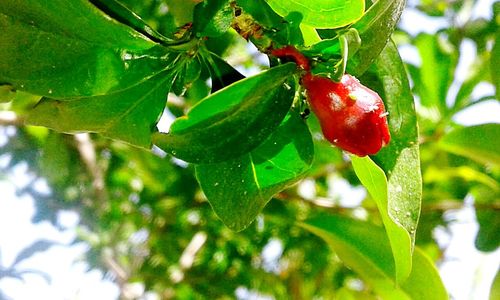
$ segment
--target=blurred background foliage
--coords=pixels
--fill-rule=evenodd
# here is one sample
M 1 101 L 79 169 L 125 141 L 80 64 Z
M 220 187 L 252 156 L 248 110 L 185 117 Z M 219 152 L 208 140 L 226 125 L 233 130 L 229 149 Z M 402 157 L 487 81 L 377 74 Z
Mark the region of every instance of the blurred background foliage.
M 40 98 L 0 86 L 0 129 L 8 139 L 0 145 L 1 177 L 8 177 L 16 165 L 26 164 L 35 181 L 43 178 L 49 187 L 48 191 L 29 184 L 18 191 L 19 196 L 27 194 L 35 198 L 36 212 L 32 222 L 48 221 L 59 227 L 58 211 L 75 210 L 79 215 L 79 240 L 91 245 L 85 257 L 90 269 L 102 269 L 121 287 L 123 299 L 133 299 L 125 291 L 128 283 L 140 282 L 163 299 L 234 299 L 235 290 L 240 287 L 279 299 L 345 299 L 375 298 L 372 291 L 362 283 L 356 274 L 347 269 L 323 241 L 295 224 L 300 221 L 322 214 L 342 214 L 381 224 L 374 201 L 364 192 L 346 156 L 319 138 L 315 139 L 315 162 L 307 178 L 298 185 L 277 194 L 254 223 L 245 231 L 234 233 L 218 220 L 199 188 L 192 167 L 158 151 L 148 152 L 90 134 L 64 135 L 41 128 L 22 125 L 25 114 Z M 469 151 L 458 151 L 447 143 L 449 133 L 465 127 L 456 122 L 456 115 L 482 102 L 499 100 L 491 86 L 498 82 L 500 2 L 493 3 L 491 19 L 475 18 L 471 13 L 478 3 L 471 0 L 424 0 L 410 2 L 408 7 L 430 19 L 447 23 L 435 33 L 407 32 L 401 28 L 393 35 L 399 47 L 414 55 L 403 55 L 416 99 L 419 120 L 422 174 L 424 180 L 422 209 L 416 243 L 440 265 L 447 247 L 437 243 L 433 232 L 438 227 L 446 229 L 454 220 L 446 214 L 467 205 L 473 205 L 480 228 L 476 238 L 476 248 L 485 252 L 497 250 L 500 239 L 500 165 Z M 122 1 L 151 26 L 167 36 L 178 34 L 180 28 L 192 21 L 192 10 L 197 1 L 164 0 Z M 241 70 L 258 70 L 266 67 L 266 61 L 248 48 L 247 41 L 231 30 L 223 36 L 207 40 L 207 47 Z M 210 92 L 207 73 L 169 97 L 169 113 L 177 117 Z M 473 56 L 470 68 L 456 70 L 462 55 Z M 308 121 L 314 137 L 322 136 L 317 122 L 312 115 Z M 500 132 L 494 131 L 481 139 L 484 144 L 500 138 Z M 472 45 L 473 53 L 464 50 L 464 43 Z

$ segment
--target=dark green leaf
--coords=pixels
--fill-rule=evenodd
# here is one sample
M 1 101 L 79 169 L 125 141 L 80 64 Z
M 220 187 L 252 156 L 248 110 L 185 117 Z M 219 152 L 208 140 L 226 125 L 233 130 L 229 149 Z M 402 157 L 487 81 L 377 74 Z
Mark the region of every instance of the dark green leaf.
M 294 89 L 284 83 L 296 69 L 295 64 L 290 63 L 273 68 L 252 77 L 242 80 L 219 91 L 202 100 L 189 111 L 187 115 L 177 119 L 172 125 L 168 134 L 158 134 L 154 135 L 155 142 L 159 147 L 179 158 L 189 162 L 198 163 L 210 163 L 219 162 L 238 157 L 250 151 L 256 147 L 276 129 L 285 116 L 293 101 Z
M 406 0 L 378 0 L 370 7 L 359 21 L 351 27 L 358 30 L 361 40 L 361 46 L 354 56 L 349 61 L 347 67 L 347 72 L 355 76 L 359 76 L 365 72 L 384 48 L 390 37 L 395 27 L 406 4 Z
M 100 133 L 108 137 L 124 141 L 136 145 L 147 148 L 151 147 L 151 133 L 165 106 L 167 95 L 174 75 L 168 70 L 125 90 L 100 96 L 76 98 L 69 101 L 61 101 L 45 98 L 30 112 L 27 120 L 28 124 L 48 127 L 61 132 L 72 133 L 85 131 Z
M 477 185 L 469 191 L 474 198 L 475 213 L 479 228 L 475 240 L 475 246 L 478 250 L 486 252 L 492 252 L 498 249 L 500 245 L 500 235 L 498 234 L 500 231 L 500 210 L 496 209 L 495 205 L 500 198 L 500 182 L 481 172 L 477 172 L 476 177 L 483 176 L 487 178 L 489 182 L 483 182 L 485 185 Z
M 491 252 L 496 250 L 500 245 L 500 235 L 497 233 L 500 232 L 500 211 L 492 209 L 488 210 L 480 210 L 476 211 L 477 219 L 479 226 L 479 230 L 476 237 L 475 241 L 475 245 L 478 250 L 486 252 Z
M 284 17 L 285 16 L 292 12 L 300 12 L 303 16 L 302 23 L 317 28 L 335 28 L 345 26 L 354 22 L 360 18 L 363 14 L 365 6 L 364 0 L 339 1 L 337 0 L 318 0 L 314 1 L 302 0 L 267 0 L 270 6 L 280 15 Z
M 467 127 L 454 130 L 442 137 L 439 143 L 439 146 L 446 151 L 467 157 L 481 163 L 488 163 L 500 165 L 500 124 L 493 123 Z
M 234 16 L 233 8 L 231 6 L 228 0 L 213 0 L 209 1 L 203 1 L 196 6 L 194 12 L 194 17 L 193 30 L 199 37 L 216 37 L 221 35 L 229 29 Z
M 434 299 L 448 299 L 447 293 L 436 269 L 433 264 L 420 249 L 415 249 L 412 261 L 413 267 L 408 278 L 402 285 L 398 285 L 397 281 L 394 275 L 394 264 L 391 247 L 383 229 L 366 222 L 357 221 L 339 216 L 325 216 L 310 220 L 301 226 L 322 238 L 329 244 L 344 263 L 358 273 L 365 282 L 371 285 L 377 294 L 383 299 L 392 299 L 396 300 L 407 299 L 417 300 Z
M 0 2 L 0 57 L 0 81 L 13 85 L 16 89 L 25 90 L 31 93 L 59 99 L 81 96 L 101 95 L 122 90 L 160 72 L 166 67 L 163 57 L 169 53 L 165 48 L 155 47 L 155 43 L 128 27 L 110 18 L 87 1 L 72 1 L 54 0 L 49 2 L 37 0 L 20 1 L 16 0 L 5 0 Z
M 298 181 L 310 167 L 313 157 L 313 148 L 312 139 L 307 126 L 299 115 L 295 113 L 290 113 L 274 133 L 262 144 L 251 152 L 238 158 L 215 164 L 204 164 L 195 166 L 198 180 L 208 200 L 219 217 L 227 226 L 236 231 L 243 230 L 252 222 L 271 198 L 275 194 Z
M 143 34 L 152 40 L 157 42 L 169 44 L 175 44 L 179 42 L 169 39 L 159 33 L 148 25 L 143 19 L 120 2 L 116 0 L 89 0 L 96 6 L 104 11 L 116 20 L 121 22 L 129 26 L 134 29 Z

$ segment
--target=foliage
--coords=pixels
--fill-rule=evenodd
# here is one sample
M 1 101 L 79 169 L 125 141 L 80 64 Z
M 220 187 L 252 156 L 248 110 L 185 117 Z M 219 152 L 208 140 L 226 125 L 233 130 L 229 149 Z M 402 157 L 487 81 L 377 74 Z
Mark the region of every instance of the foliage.
M 7 143 L 0 145 L 0 157 L 8 162 L 1 172 L 8 173 L 23 162 L 51 187 L 47 195 L 28 185 L 23 191 L 36 199 L 35 223 L 46 219 L 57 225 L 57 211 L 68 208 L 80 213 L 80 239 L 90 244 L 86 259 L 91 267 L 111 272 L 122 289 L 130 282 L 140 282 L 164 299 L 232 298 L 238 286 L 277 298 L 308 299 L 315 297 L 330 299 L 447 299 L 447 293 L 434 266 L 441 250 L 431 236 L 434 228 L 449 221 L 442 217 L 447 210 L 461 207 L 466 197 L 473 198 L 479 225 L 476 247 L 484 252 L 498 249 L 500 180 L 498 123 L 466 127 L 455 123 L 456 114 L 483 101 L 498 101 L 493 93 L 476 97 L 476 86 L 487 81 L 498 89 L 498 2 L 491 20 L 464 18 L 468 11 L 466 6 L 438 6 L 438 1 L 422 2 L 418 9 L 430 16 L 449 16 L 456 25 L 441 29 L 434 35 L 423 33 L 414 36 L 396 28 L 406 1 L 316 1 L 249 1 L 111 0 L 74 1 L 4 0 L 0 4 L 0 123 L 9 134 Z M 297 66 L 264 54 L 285 45 L 294 45 L 312 60 L 312 72 L 337 79 L 346 70 L 381 95 L 387 109 L 392 142 L 373 157 L 347 156 L 323 140 L 316 116 L 302 117 L 307 108 Z M 473 41 L 477 51 L 474 63 L 462 81 L 455 75 L 463 41 Z M 339 179 L 347 181 L 351 189 L 363 186 L 369 192 L 360 204 L 353 205 L 352 193 L 337 195 Z M 403 63 L 396 46 L 411 46 L 419 52 L 420 64 Z M 281 254 L 272 260 L 264 252 L 272 244 Z M 261 71 L 245 78 L 239 71 L 253 68 Z M 250 56 L 250 47 L 257 47 L 256 57 Z M 172 123 L 167 133 L 163 124 Z

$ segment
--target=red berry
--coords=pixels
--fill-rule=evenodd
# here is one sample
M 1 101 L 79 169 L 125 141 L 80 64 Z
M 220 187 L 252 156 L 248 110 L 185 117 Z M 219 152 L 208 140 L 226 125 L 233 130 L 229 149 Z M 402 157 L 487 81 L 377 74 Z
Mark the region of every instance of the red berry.
M 340 148 L 359 156 L 363 156 L 376 154 L 380 149 L 390 141 L 390 134 L 387 121 L 387 113 L 382 100 L 377 93 L 364 86 L 353 76 L 345 74 L 339 83 L 327 78 L 311 74 L 309 60 L 293 46 L 287 46 L 272 50 L 271 54 L 280 58 L 288 58 L 292 60 L 306 72 L 302 79 L 302 83 L 307 92 L 309 102 L 312 109 L 319 119 L 323 133 L 326 139 Z
M 346 74 L 342 77 L 341 82 L 337 83 L 327 78 L 313 75 L 307 73 L 301 80 L 307 92 L 308 99 L 312 109 L 319 119 L 325 138 L 338 147 L 359 156 L 363 156 L 376 154 L 383 146 L 389 143 L 390 136 L 384 104 L 382 100 L 377 93 L 364 86 L 353 76 Z

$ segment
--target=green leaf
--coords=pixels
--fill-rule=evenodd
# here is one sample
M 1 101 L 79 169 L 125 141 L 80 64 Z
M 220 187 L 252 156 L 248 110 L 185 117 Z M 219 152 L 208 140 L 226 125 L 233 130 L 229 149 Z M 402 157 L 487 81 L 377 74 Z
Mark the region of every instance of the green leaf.
M 363 157 L 351 156 L 353 166 L 356 173 L 361 182 L 366 188 L 376 203 L 389 239 L 393 254 L 396 268 L 394 269 L 398 283 L 402 282 L 409 276 L 411 269 L 412 243 L 410 235 L 406 229 L 400 224 L 400 220 L 393 216 L 395 213 L 399 213 L 400 209 L 396 206 L 389 207 L 388 198 L 388 183 L 383 170 L 379 167 L 368 157 Z M 400 194 L 405 192 L 401 189 L 393 192 Z
M 477 176 L 485 176 L 488 180 L 492 181 L 493 186 L 485 184 L 483 185 L 476 185 L 469 190 L 474 199 L 475 213 L 479 228 L 477 232 L 474 244 L 477 249 L 484 252 L 491 252 L 497 250 L 500 245 L 500 235 L 497 233 L 500 232 L 500 210 L 494 208 L 500 197 L 500 182 L 484 173 L 477 172 Z
M 347 72 L 355 76 L 359 76 L 367 70 L 371 64 L 379 55 L 389 40 L 394 30 L 404 8 L 406 3 L 406 0 L 378 0 L 370 7 L 359 21 L 351 27 L 358 30 L 361 40 L 361 46 L 352 58 L 350 58 L 347 67 Z
M 418 74 L 412 74 L 414 79 L 415 87 L 416 91 L 420 97 L 420 103 L 424 106 L 429 108 L 436 107 L 444 116 L 447 109 L 446 102 L 447 93 L 454 77 L 454 73 L 458 58 L 456 50 L 438 35 L 433 35 L 422 33 L 415 40 L 415 44 L 419 51 L 422 62 Z
M 485 173 L 468 166 L 464 165 L 457 167 L 444 167 L 430 166 L 426 168 L 424 178 L 424 182 L 434 184 L 441 182 L 453 182 L 460 178 L 462 181 L 480 183 L 484 185 L 489 187 L 491 190 L 500 191 L 500 183 L 496 180 Z
M 166 151 L 183 160 L 195 163 L 209 163 L 220 162 L 241 156 L 255 148 L 277 128 L 285 116 L 293 101 L 294 95 L 294 89 L 284 83 L 296 69 L 295 64 L 290 63 L 270 69 L 255 76 L 244 79 L 212 94 L 195 105 L 186 115 L 176 120 L 172 125 L 168 134 L 159 133 L 154 135 L 155 144 Z
M 173 79 L 171 72 L 167 70 L 128 89 L 121 91 L 100 96 L 75 98 L 69 101 L 62 101 L 45 98 L 29 113 L 27 120 L 28 124 L 48 127 L 57 131 L 71 133 L 86 131 L 100 133 L 108 137 L 124 141 L 141 147 L 150 148 L 151 144 L 151 133 L 165 106 L 167 94 Z
M 119 1 L 115 0 L 89 0 L 96 6 L 104 11 L 113 18 L 118 21 L 124 24 L 129 26 L 134 29 L 143 34 L 152 40 L 158 42 L 168 44 L 176 44 L 180 42 L 167 38 L 155 30 L 146 23 L 142 18 Z
M 244 12 L 249 14 L 261 25 L 269 28 L 278 26 L 283 20 L 269 5 L 265 0 L 238 0 L 237 2 L 240 7 L 244 10 Z
M 313 45 L 321 41 L 321 39 L 318 33 L 315 28 L 309 25 L 304 24 L 300 24 L 299 28 L 300 28 L 303 38 L 303 40 L 304 46 L 308 47 Z
M 231 26 L 234 15 L 233 9 L 228 0 L 213 0 L 209 1 L 203 1 L 196 6 L 194 12 L 193 31 L 200 37 L 217 37 L 225 33 Z
M 209 52 L 210 53 L 205 53 L 201 56 L 206 64 L 211 75 L 212 83 L 212 93 L 235 82 L 241 80 L 245 78 L 240 72 L 235 69 L 219 56 L 213 53 Z
M 475 247 L 479 250 L 485 252 L 492 252 L 498 249 L 500 245 L 500 237 L 498 233 L 500 230 L 500 211 L 493 209 L 487 210 L 476 210 L 476 216 L 479 226 L 479 230 L 476 237 L 475 242 Z
M 497 32 L 495 38 L 495 43 L 492 50 L 491 49 L 490 62 L 490 68 L 492 80 L 496 90 L 496 98 L 500 100 L 500 73 L 497 69 L 500 64 L 500 31 L 497 30 Z
M 162 71 L 165 67 L 165 57 L 170 51 L 157 45 L 146 37 L 126 26 L 110 18 L 87 1 L 76 0 L 71 2 L 60 0 L 47 1 L 35 0 L 2 0 L 0 4 L 0 57 L 0 82 L 11 84 L 17 89 L 48 97 L 60 99 L 84 96 L 102 95 L 122 90 Z
M 384 100 L 385 107 L 389 113 L 388 120 L 391 136 L 391 142 L 378 153 L 373 159 L 384 171 L 388 177 L 389 199 L 389 206 L 393 206 L 395 210 L 390 212 L 394 218 L 400 219 L 401 224 L 412 234 L 412 244 L 414 237 L 414 230 L 417 225 L 420 209 L 422 190 L 422 183 L 420 165 L 417 117 L 413 98 L 404 66 L 395 44 L 391 41 L 386 46 L 379 57 L 375 61 L 365 78 L 373 78 L 373 82 L 368 81 Z
M 238 0 L 237 2 L 245 14 L 249 14 L 258 24 L 264 28 L 263 33 L 268 38 L 260 39 L 253 39 L 252 41 L 257 47 L 266 48 L 270 46 L 270 39 L 279 45 L 300 45 L 304 44 L 303 37 L 300 28 L 302 25 L 302 14 L 295 11 L 283 16 L 278 15 L 269 5 L 265 0 Z M 248 20 L 247 16 L 243 15 L 240 17 L 243 27 L 249 27 L 246 23 Z
M 57 134 L 53 132 L 50 132 L 43 146 L 39 162 L 39 166 L 43 174 L 47 174 L 46 177 L 51 184 L 65 184 L 70 177 L 70 167 L 71 161 L 70 152 L 61 134 Z
M 297 182 L 310 167 L 313 157 L 313 148 L 312 137 L 306 124 L 298 114 L 290 113 L 272 135 L 262 144 L 251 152 L 235 159 L 215 164 L 204 164 L 196 166 L 196 174 L 202 189 L 215 212 L 226 225 L 236 231 L 243 230 L 253 221 L 274 194 Z
M 370 223 L 358 221 L 340 216 L 324 216 L 309 220 L 299 225 L 322 238 L 329 244 L 344 263 L 355 271 L 367 283 L 372 286 L 376 293 L 383 299 L 391 299 L 398 300 L 409 299 L 418 300 L 433 299 L 437 300 L 449 298 L 437 271 L 431 262 L 422 251 L 416 248 L 412 260 L 413 268 L 406 281 L 399 285 L 394 275 L 394 263 L 388 238 L 383 229 Z
M 488 164 L 488 163 L 500 165 L 500 124 L 492 123 L 484 124 L 456 129 L 443 136 L 438 145 L 443 149 L 449 152 L 467 157 L 481 163 Z
M 16 94 L 16 92 L 11 85 L 0 85 L 0 103 L 6 103 L 11 101 L 15 98 Z
M 479 83 L 483 81 L 487 81 L 488 79 L 489 72 L 485 72 L 489 66 L 488 64 L 490 60 L 488 53 L 484 52 L 482 55 L 478 55 L 473 63 L 471 64 L 468 76 L 467 77 L 464 82 L 462 82 L 455 98 L 452 109 L 452 113 L 457 112 L 466 107 L 472 104 L 472 94 L 474 90 Z M 448 117 L 452 117 L 451 115 Z
M 490 291 L 490 295 L 489 300 L 495 300 L 500 298 L 500 271 L 497 271 L 497 273 L 493 281 Z
M 385 147 L 373 158 L 384 174 L 380 174 L 379 170 L 367 159 L 362 166 L 378 177 L 377 185 L 383 184 L 387 176 L 387 194 L 374 190 L 370 193 L 376 200 L 389 236 L 394 253 L 398 272 L 398 280 L 404 280 L 409 273 L 411 266 L 411 257 L 415 236 L 415 229 L 418 223 L 422 193 L 422 182 L 420 168 L 417 121 L 413 98 L 403 63 L 393 42 L 389 42 L 371 67 L 360 80 L 375 90 L 382 98 L 389 113 L 388 119 L 391 136 L 391 142 Z M 363 176 L 373 176 L 371 173 Z
M 195 81 L 201 76 L 202 66 L 198 57 L 196 56 L 194 57 L 186 57 L 181 64 L 179 62 L 179 70 L 176 75 L 175 81 L 172 85 L 172 92 L 178 95 L 183 95 L 187 91 L 194 81 Z
M 317 28 L 335 28 L 345 26 L 354 22 L 360 18 L 363 14 L 365 6 L 365 2 L 362 0 L 353 0 L 349 1 L 339 0 L 318 0 L 314 1 L 300 0 L 266 0 L 272 9 L 282 16 L 285 16 L 292 12 L 298 12 L 303 15 L 303 19 L 302 23 Z
M 411 299 L 425 300 L 426 299 L 441 299 L 445 300 L 449 299 L 448 293 L 432 260 L 426 255 L 424 251 L 417 247 L 414 252 L 412 264 L 413 266 L 412 271 L 408 279 L 401 285 L 401 289 L 405 291 L 409 295 Z

